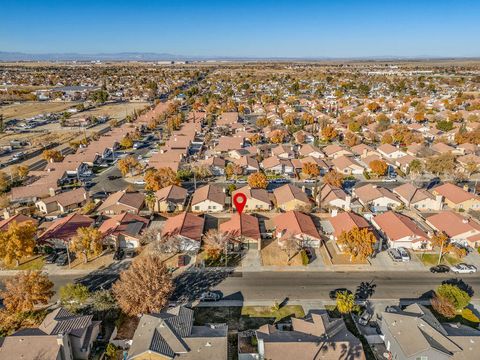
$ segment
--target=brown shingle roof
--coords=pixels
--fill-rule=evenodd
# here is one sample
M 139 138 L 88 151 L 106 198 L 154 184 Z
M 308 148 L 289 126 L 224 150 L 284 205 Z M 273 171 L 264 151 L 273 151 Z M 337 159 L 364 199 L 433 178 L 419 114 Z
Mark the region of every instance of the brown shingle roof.
M 234 237 L 238 237 L 242 236 L 253 239 L 260 239 L 259 221 L 256 217 L 248 214 L 244 214 L 234 213 L 229 221 L 220 224 L 219 229 L 222 232 L 227 233 Z
M 274 195 L 276 199 L 277 205 L 280 205 L 296 199 L 310 205 L 310 201 L 308 197 L 302 190 L 295 186 L 291 184 L 286 184 L 274 190 Z
M 274 222 L 276 226 L 277 233 L 281 233 L 291 235 L 296 235 L 305 234 L 317 239 L 320 239 L 320 235 L 311 217 L 308 215 L 298 211 L 290 211 L 279 215 L 274 218 Z
M 166 221 L 162 230 L 162 236 L 174 236 L 179 235 L 193 240 L 200 241 L 203 233 L 205 218 L 197 216 L 191 213 L 184 212 L 176 216 L 170 218 Z
M 193 195 L 192 202 L 192 206 L 208 199 L 216 203 L 221 205 L 225 205 L 226 196 L 224 192 L 222 187 L 217 185 L 209 184 L 197 189 Z

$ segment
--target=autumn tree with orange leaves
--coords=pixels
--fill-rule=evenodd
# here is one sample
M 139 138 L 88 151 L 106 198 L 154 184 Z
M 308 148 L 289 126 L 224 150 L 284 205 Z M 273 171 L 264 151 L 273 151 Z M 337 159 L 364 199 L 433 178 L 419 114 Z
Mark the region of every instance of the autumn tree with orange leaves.
M 316 164 L 312 162 L 305 162 L 302 167 L 302 173 L 305 177 L 310 178 L 314 178 L 318 176 L 319 176 L 320 172 L 319 166 Z
M 154 255 L 148 255 L 136 258 L 128 269 L 120 273 L 120 279 L 113 285 L 112 290 L 113 294 L 116 299 L 121 310 L 128 316 L 137 316 L 142 314 L 159 313 L 167 305 L 174 288 L 171 275 L 162 259 L 158 256 Z
M 165 187 L 172 185 L 179 185 L 179 180 L 176 174 L 172 169 L 168 167 L 156 169 L 148 169 L 145 174 L 144 178 L 145 182 L 145 189 L 148 191 L 156 191 Z
M 265 174 L 261 173 L 262 172 L 257 172 L 250 175 L 249 175 L 248 179 L 248 183 L 251 188 L 257 188 L 266 189 L 268 185 L 268 180 Z
M 388 167 L 387 163 L 385 161 L 379 160 L 374 160 L 369 163 L 369 165 L 370 169 L 376 174 L 379 176 L 382 176 L 386 174 Z
M 344 176 L 340 173 L 339 173 L 335 170 L 330 170 L 323 178 L 324 183 L 337 187 L 342 187 L 344 180 Z
M 47 305 L 49 301 L 54 294 L 53 287 L 54 284 L 48 279 L 47 275 L 42 274 L 40 271 L 27 271 L 16 275 L 12 278 L 5 281 L 5 290 L 0 292 L 0 297 L 2 297 L 6 310 L 12 313 L 19 313 L 33 310 L 35 306 L 40 304 Z
M 324 127 L 321 132 L 322 138 L 326 141 L 330 141 L 337 137 L 338 135 L 337 129 L 336 131 L 333 126 L 329 125 L 328 125 Z
M 21 259 L 24 257 L 33 255 L 36 243 L 35 240 L 35 235 L 38 227 L 31 221 L 20 223 L 14 221 L 9 225 L 8 229 L 0 232 L 0 258 L 7 264 L 16 263 L 17 267 Z
M 350 261 L 354 259 L 364 260 L 368 257 L 372 255 L 374 251 L 374 246 L 377 240 L 374 234 L 367 228 L 362 229 L 355 227 L 349 231 L 343 231 L 340 235 L 337 240 L 338 245 L 341 247 L 343 251 L 350 255 Z

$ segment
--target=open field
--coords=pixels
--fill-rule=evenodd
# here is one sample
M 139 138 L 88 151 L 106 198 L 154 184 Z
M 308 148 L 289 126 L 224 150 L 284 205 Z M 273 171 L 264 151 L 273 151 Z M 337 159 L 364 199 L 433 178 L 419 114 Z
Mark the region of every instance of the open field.
M 98 107 L 94 109 L 75 114 L 72 119 L 89 117 L 90 116 L 100 117 L 101 116 L 108 116 L 111 118 L 119 120 L 124 118 L 128 115 L 132 114 L 136 110 L 140 110 L 144 108 L 150 104 L 146 102 L 129 102 L 127 103 L 121 103 L 109 104 Z
M 20 118 L 20 119 L 32 117 L 43 113 L 47 113 L 60 112 L 68 109 L 76 105 L 76 102 L 24 102 L 20 103 L 17 103 L 6 105 L 0 107 L 0 113 L 3 114 L 5 119 L 8 120 L 16 118 Z

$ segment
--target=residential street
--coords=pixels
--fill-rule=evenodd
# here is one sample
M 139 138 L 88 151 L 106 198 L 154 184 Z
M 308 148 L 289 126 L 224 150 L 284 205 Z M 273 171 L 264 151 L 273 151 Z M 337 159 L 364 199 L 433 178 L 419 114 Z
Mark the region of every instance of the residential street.
M 373 282 L 376 286 L 372 298 L 379 300 L 415 298 L 423 295 L 436 288 L 442 281 L 456 278 L 455 274 L 433 274 L 422 272 L 349 272 L 314 272 L 310 273 L 302 272 L 236 272 L 230 274 L 226 271 L 209 270 L 205 271 L 188 271 L 176 278 L 177 288 L 173 296 L 174 300 L 193 301 L 204 291 L 208 289 L 213 289 L 221 291 L 226 299 L 251 301 L 282 300 L 288 297 L 291 301 L 325 300 L 329 299 L 329 291 L 339 288 L 346 288 L 354 292 L 362 282 Z M 79 281 L 89 286 L 91 290 L 97 290 L 103 288 L 109 288 L 118 276 L 114 272 L 104 273 L 100 272 L 84 275 L 53 275 L 49 277 L 55 284 L 55 290 L 70 282 Z M 480 277 L 476 275 L 462 275 L 463 280 L 475 290 L 474 299 L 480 299 Z M 1 276 L 0 281 L 5 280 L 6 276 Z

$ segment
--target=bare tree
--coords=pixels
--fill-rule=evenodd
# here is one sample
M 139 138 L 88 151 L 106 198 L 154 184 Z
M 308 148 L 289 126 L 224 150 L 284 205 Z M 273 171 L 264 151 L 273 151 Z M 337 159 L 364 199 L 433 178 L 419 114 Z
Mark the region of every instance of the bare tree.
M 279 244 L 282 250 L 285 251 L 288 257 L 288 263 L 301 249 L 302 251 L 302 245 L 300 240 L 293 235 L 291 234 L 286 234 L 279 240 Z

